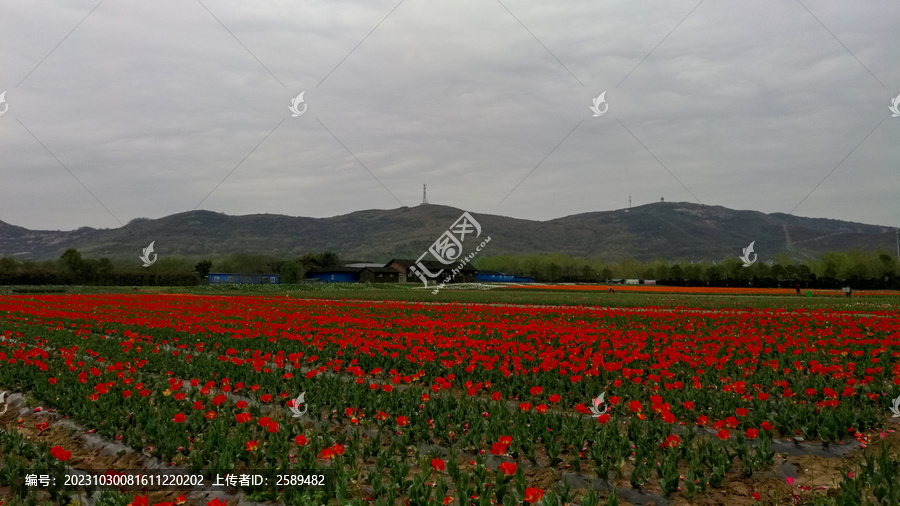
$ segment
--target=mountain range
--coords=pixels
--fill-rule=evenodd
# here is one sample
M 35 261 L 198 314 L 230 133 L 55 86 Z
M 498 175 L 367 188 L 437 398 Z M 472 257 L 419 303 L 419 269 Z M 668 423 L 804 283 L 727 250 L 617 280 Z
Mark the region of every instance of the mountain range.
M 536 221 L 486 214 L 471 213 L 482 229 L 480 240 L 491 237 L 481 256 L 556 253 L 615 261 L 630 257 L 639 260 L 720 260 L 727 257 L 738 257 L 752 241 L 761 262 L 773 260 L 778 252 L 797 260 L 817 258 L 827 252 L 853 249 L 894 251 L 897 239 L 895 228 L 829 219 L 799 217 L 781 213 L 765 214 L 761 212 L 679 202 L 660 202 L 627 209 L 579 214 L 546 221 Z M 335 252 L 343 259 L 384 262 L 392 258 L 418 258 L 464 211 L 453 207 L 427 204 L 388 210 L 368 210 L 327 218 L 313 218 L 266 214 L 234 216 L 208 211 L 191 211 L 154 219 L 138 218 L 117 229 L 97 229 L 84 227 L 71 231 L 30 230 L 0 221 L 0 255 L 39 260 L 58 258 L 67 248 L 77 248 L 85 258 L 136 259 L 152 240 L 157 254 L 199 258 L 214 258 L 235 253 L 257 253 L 289 258 L 325 251 Z M 474 250 L 475 240 L 462 244 L 466 252 Z

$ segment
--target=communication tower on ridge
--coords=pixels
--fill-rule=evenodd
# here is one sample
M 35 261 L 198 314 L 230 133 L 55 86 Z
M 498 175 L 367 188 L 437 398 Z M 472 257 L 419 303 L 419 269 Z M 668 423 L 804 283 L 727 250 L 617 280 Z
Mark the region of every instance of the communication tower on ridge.
M 427 197 L 427 185 L 425 184 L 423 184 L 423 198 L 422 203 L 423 205 L 427 205 L 428 204 Z

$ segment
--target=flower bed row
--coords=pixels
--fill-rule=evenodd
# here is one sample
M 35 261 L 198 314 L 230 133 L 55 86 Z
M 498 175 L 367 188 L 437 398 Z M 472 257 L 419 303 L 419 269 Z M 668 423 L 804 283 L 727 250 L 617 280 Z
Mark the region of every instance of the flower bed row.
M 109 296 L 87 297 L 7 297 L 0 302 L 7 348 L 0 356 L 0 385 L 17 385 L 104 434 L 182 465 L 204 468 L 227 466 L 328 466 L 338 470 L 339 499 L 370 495 L 420 498 L 425 489 L 406 477 L 412 469 L 446 473 L 409 448 L 426 443 L 460 453 L 493 455 L 509 465 L 527 462 L 555 470 L 586 469 L 602 479 L 627 475 L 631 485 L 675 493 L 680 484 L 721 486 L 734 460 L 753 473 L 772 463 L 768 445 L 774 435 L 835 443 L 879 426 L 900 382 L 896 357 L 900 356 L 897 318 L 851 317 L 842 313 L 759 311 L 710 314 L 641 311 L 341 302 L 249 298 Z M 453 486 L 457 497 L 488 496 L 497 501 L 505 471 L 498 466 L 485 472 L 496 478 L 473 480 L 483 463 L 448 457 L 443 466 L 462 465 L 463 473 L 427 487 L 432 493 Z M 305 391 L 309 416 L 297 420 L 285 406 Z M 375 437 L 343 433 L 321 418 L 376 431 Z M 587 405 L 604 391 L 606 414 L 592 419 Z M 717 438 L 696 437 L 695 426 L 712 427 Z M 383 454 L 406 463 L 395 469 Z M 351 384 L 326 372 L 354 376 Z M 519 501 L 535 486 L 515 490 Z M 686 467 L 692 479 L 681 479 Z

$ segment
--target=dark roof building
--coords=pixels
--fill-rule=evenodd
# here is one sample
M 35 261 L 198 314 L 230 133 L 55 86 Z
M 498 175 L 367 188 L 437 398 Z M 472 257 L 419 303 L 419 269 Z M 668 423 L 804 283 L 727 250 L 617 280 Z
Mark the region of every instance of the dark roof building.
M 387 267 L 363 267 L 359 274 L 359 282 L 380 283 L 398 283 L 400 273 L 395 269 Z
M 340 267 L 331 267 L 327 268 L 318 268 L 307 271 L 305 278 L 316 279 L 323 282 L 359 282 L 359 274 L 362 268 Z
M 279 284 L 279 276 L 275 274 L 249 274 L 227 273 L 209 273 L 208 278 L 209 284 Z
M 399 272 L 395 269 L 383 267 L 346 267 L 337 267 L 313 269 L 307 272 L 306 277 L 312 279 L 316 279 L 323 282 L 346 282 L 391 283 L 397 283 L 399 278 Z
M 399 278 L 399 282 L 403 283 L 410 282 L 419 282 L 420 280 L 416 274 L 410 271 L 410 267 L 418 263 L 414 260 L 404 259 L 393 259 L 384 266 L 396 270 L 400 273 Z M 442 273 L 435 278 L 429 280 L 429 285 L 433 282 L 437 283 L 441 283 L 447 276 L 451 275 L 451 271 L 457 268 L 459 262 L 447 265 L 440 262 L 431 260 L 420 262 L 424 267 L 433 274 Z M 466 263 L 459 271 L 450 282 L 454 283 L 475 282 L 477 271 L 472 265 Z

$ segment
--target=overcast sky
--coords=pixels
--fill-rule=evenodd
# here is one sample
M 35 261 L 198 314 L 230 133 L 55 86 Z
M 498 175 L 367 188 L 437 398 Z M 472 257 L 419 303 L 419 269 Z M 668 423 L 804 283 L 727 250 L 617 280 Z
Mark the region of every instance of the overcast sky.
M 658 201 L 681 201 L 894 226 L 900 224 L 900 117 L 891 118 L 891 101 L 900 94 L 900 3 L 894 1 L 731 0 L 605 1 L 462 0 L 450 2 L 382 0 L 348 1 L 121 0 L 7 0 L 0 3 L 0 93 L 6 92 L 0 120 L 0 221 L 35 229 L 114 228 L 136 217 L 156 218 L 197 208 L 237 215 L 264 213 L 325 217 L 363 210 L 419 205 L 426 182 L 429 201 L 480 213 L 544 220 L 580 213 L 618 209 Z M 304 114 L 292 118 L 291 101 L 304 90 Z M 604 114 L 595 118 L 589 106 L 605 90 Z

